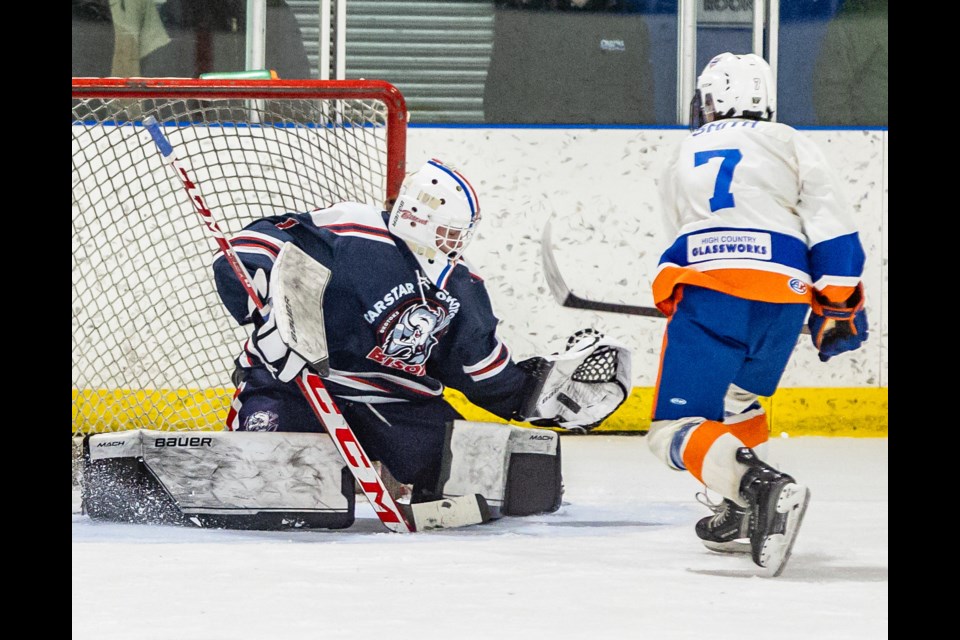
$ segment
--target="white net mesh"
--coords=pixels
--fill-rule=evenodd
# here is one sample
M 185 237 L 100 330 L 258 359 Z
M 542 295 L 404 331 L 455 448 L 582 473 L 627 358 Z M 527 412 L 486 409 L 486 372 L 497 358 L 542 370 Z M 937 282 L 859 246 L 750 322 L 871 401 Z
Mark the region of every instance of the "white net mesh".
M 73 346 L 73 436 L 135 428 L 182 430 L 220 429 L 234 391 L 229 375 L 245 334 L 229 316 L 216 294 L 211 266 L 218 247 L 140 122 L 149 115 L 156 117 L 227 238 L 258 217 L 289 211 L 307 211 L 339 201 L 358 201 L 381 205 L 396 188 L 387 166 L 403 166 L 402 151 L 388 145 L 387 128 L 405 120 L 385 101 L 372 98 L 331 98 L 329 88 L 319 94 L 252 99 L 212 88 L 188 98 L 170 97 L 176 86 L 153 90 L 149 97 L 111 98 L 87 90 L 80 98 L 75 85 L 72 130 Z

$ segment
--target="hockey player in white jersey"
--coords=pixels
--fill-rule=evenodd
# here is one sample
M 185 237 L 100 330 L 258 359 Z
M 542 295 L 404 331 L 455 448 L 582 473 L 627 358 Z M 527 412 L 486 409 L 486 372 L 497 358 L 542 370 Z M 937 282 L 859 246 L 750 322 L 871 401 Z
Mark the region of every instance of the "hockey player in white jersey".
M 648 442 L 653 453 L 671 469 L 688 471 L 708 489 L 724 497 L 720 504 L 711 504 L 702 493 L 697 496 L 716 513 L 697 522 L 696 533 L 707 547 L 715 551 L 751 553 L 753 561 L 772 577 L 781 574 L 789 557 L 811 493 L 801 482 L 760 460 L 769 430 L 758 396 L 773 396 L 807 316 L 812 339 L 822 361 L 859 347 L 869 336 L 861 277 L 865 257 L 860 238 L 837 176 L 813 142 L 792 127 L 772 121 L 776 106 L 770 67 L 760 56 L 724 53 L 714 57 L 700 74 L 691 108 L 691 132 L 676 148 L 666 166 L 660 186 L 664 224 L 671 243 L 662 253 L 653 285 L 654 302 L 669 318 L 665 332 Z

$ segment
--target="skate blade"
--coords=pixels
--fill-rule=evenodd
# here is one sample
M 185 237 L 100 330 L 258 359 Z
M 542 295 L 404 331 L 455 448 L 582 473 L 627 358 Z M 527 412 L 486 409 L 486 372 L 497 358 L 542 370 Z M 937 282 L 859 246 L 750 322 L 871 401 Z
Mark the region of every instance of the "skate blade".
M 745 554 L 749 555 L 751 552 L 751 546 L 748 538 L 743 540 L 736 540 L 725 542 L 717 542 L 701 540 L 704 546 L 711 551 L 724 554 Z
M 787 514 L 784 533 L 768 536 L 764 541 L 760 555 L 760 564 L 764 570 L 762 575 L 766 577 L 776 577 L 781 575 L 791 555 L 794 543 L 810 499 L 810 490 L 804 486 L 795 484 L 785 485 L 778 497 L 776 508 L 778 513 Z

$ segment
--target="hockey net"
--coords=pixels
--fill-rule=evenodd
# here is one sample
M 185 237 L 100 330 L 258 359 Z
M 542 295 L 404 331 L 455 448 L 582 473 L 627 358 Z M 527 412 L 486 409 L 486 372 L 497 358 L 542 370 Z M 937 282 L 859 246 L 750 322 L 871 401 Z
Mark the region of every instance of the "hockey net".
M 218 248 L 141 123 L 150 115 L 158 120 L 227 237 L 258 217 L 290 211 L 304 212 L 345 200 L 381 205 L 395 197 L 404 175 L 407 114 L 403 97 L 393 85 L 379 81 L 134 79 L 74 78 L 72 84 L 72 332 L 74 485 L 77 481 L 77 454 L 83 435 L 140 428 L 176 431 L 221 429 L 234 391 L 230 376 L 246 332 L 233 321 L 217 296 L 211 267 Z

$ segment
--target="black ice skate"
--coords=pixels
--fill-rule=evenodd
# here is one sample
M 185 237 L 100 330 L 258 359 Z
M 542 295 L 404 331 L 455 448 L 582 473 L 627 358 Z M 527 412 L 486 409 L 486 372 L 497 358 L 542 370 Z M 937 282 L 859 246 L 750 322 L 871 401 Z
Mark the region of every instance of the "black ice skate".
M 766 570 L 765 575 L 775 577 L 781 574 L 790 556 L 794 542 L 807 507 L 810 495 L 808 488 L 797 483 L 792 477 L 773 468 L 758 459 L 754 451 L 746 447 L 737 449 L 736 460 L 749 466 L 740 484 L 740 496 L 748 503 L 750 539 L 752 558 L 755 563 Z
M 721 553 L 748 554 L 751 552 L 749 524 L 750 520 L 748 510 L 731 500 L 725 498 L 719 503 L 710 502 L 707 493 L 696 493 L 697 500 L 712 510 L 714 515 L 703 518 L 697 522 L 695 528 L 696 534 L 707 548 L 713 551 Z

